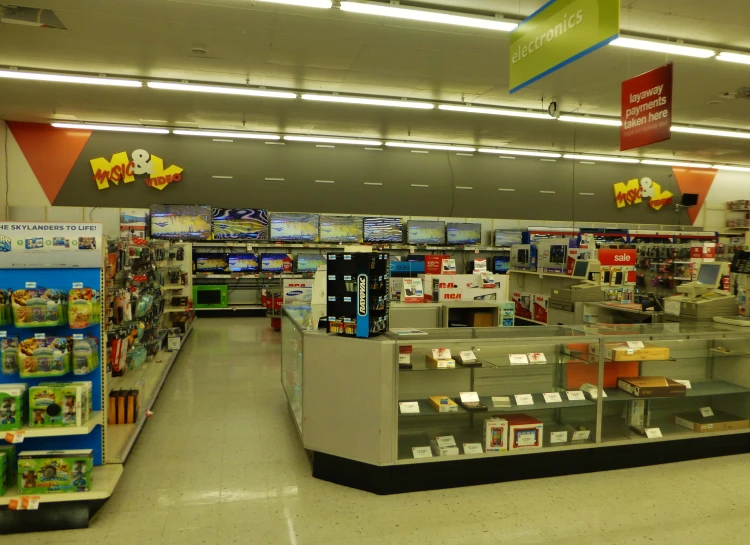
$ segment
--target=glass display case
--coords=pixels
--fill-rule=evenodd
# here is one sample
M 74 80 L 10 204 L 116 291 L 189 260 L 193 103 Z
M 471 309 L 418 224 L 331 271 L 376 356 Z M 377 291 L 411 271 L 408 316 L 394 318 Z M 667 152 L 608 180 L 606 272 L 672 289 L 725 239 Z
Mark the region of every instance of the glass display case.
M 288 402 L 290 410 L 300 433 L 302 428 L 302 384 L 303 362 L 303 332 L 312 318 L 311 306 L 294 306 L 284 305 L 281 321 L 282 341 L 281 374 L 282 383 Z

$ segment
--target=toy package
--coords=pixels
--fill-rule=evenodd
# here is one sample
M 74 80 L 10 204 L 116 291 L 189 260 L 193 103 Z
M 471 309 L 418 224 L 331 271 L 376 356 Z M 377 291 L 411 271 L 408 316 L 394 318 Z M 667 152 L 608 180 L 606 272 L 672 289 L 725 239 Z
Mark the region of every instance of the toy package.
M 91 484 L 91 480 L 93 465 L 93 450 L 81 450 L 37 451 L 26 451 L 18 453 L 18 493 L 23 495 L 32 494 L 79 492 L 89 491 Z
M 0 325 L 11 324 L 12 322 L 11 290 L 0 290 Z
M 90 288 L 73 288 L 68 295 L 68 315 L 70 327 L 74 329 L 80 329 L 85 328 L 91 325 L 100 323 L 101 313 L 101 306 L 98 291 Z
M 19 342 L 18 363 L 19 375 L 24 378 L 62 376 L 70 371 L 71 348 L 72 340 L 67 338 L 44 337 L 40 338 L 32 337 Z
M 7 463 L 5 478 L 5 487 L 10 488 L 16 486 L 17 478 L 16 480 L 17 472 L 17 458 L 16 445 L 2 443 L 4 444 L 0 444 L 0 453 L 5 455 Z
M 8 458 L 7 453 L 0 451 L 0 496 L 4 495 L 7 490 L 8 464 Z
M 83 426 L 90 418 L 92 410 L 92 382 L 79 382 L 77 383 L 47 383 L 29 387 L 29 427 Z
M 98 340 L 94 337 L 86 337 L 82 339 L 73 338 L 73 372 L 77 375 L 86 375 L 99 367 L 99 359 Z
M 9 375 L 18 373 L 18 353 L 19 341 L 18 337 L 4 337 L 0 339 L 0 358 L 2 370 L 2 374 Z
M 57 290 L 41 288 L 14 290 L 11 296 L 13 314 L 15 326 L 20 328 L 33 327 L 43 327 L 63 325 L 67 324 L 67 293 L 63 290 Z
M 0 384 L 0 431 L 4 431 L 17 430 L 23 428 L 24 401 L 27 387 L 25 384 Z

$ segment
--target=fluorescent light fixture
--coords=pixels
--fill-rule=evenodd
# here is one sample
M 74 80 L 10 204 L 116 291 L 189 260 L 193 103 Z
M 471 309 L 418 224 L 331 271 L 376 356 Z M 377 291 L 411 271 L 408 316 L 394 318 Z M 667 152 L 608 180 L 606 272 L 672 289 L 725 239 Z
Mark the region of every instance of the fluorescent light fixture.
M 280 136 L 276 135 L 244 132 L 232 132 L 214 131 L 192 130 L 172 130 L 172 133 L 176 135 L 187 136 L 196 136 L 218 138 L 234 138 L 251 139 L 274 140 L 279 140 Z
M 727 165 L 713 165 L 711 168 L 719 170 L 733 171 L 740 172 L 750 172 L 750 167 L 742 167 Z
M 414 149 L 435 150 L 465 152 L 474 152 L 477 150 L 473 147 L 469 147 L 435 144 L 425 144 L 405 142 L 386 142 L 385 145 L 389 147 L 410 148 Z
M 147 133 L 152 134 L 168 134 L 169 130 L 165 129 L 151 128 L 132 126 L 101 125 L 95 124 L 60 123 L 59 123 L 50 123 L 53 127 L 58 128 L 82 130 L 97 130 L 117 132 Z
M 453 105 L 440 105 L 437 107 L 441 110 L 492 115 L 517 117 L 553 120 L 554 118 L 545 113 L 532 112 L 521 110 L 494 108 L 467 106 Z
M 742 132 L 730 130 L 726 130 L 710 129 L 693 127 L 675 126 L 673 124 L 670 131 L 674 132 L 723 137 L 750 139 L 750 132 Z
M 353 104 L 370 105 L 392 107 L 422 109 L 434 109 L 434 104 L 426 102 L 401 100 L 358 97 L 334 95 L 307 94 L 300 95 L 303 100 L 330 102 Z
M 289 141 L 294 141 L 318 143 L 339 144 L 361 145 L 366 146 L 381 146 L 383 142 L 371 140 L 350 139 L 342 138 L 316 137 L 310 136 L 283 136 L 284 140 Z
M 716 56 L 716 51 L 699 47 L 687 46 L 680 44 L 651 40 L 624 37 L 620 37 L 608 44 L 615 46 L 648 51 L 653 52 L 701 58 L 709 58 Z
M 641 164 L 660 166 L 666 166 L 681 167 L 692 168 L 705 169 L 712 168 L 711 165 L 702 163 L 678 162 L 674 161 L 652 160 L 644 159 Z
M 142 87 L 143 83 L 137 80 L 102 77 L 80 76 L 61 74 L 40 73 L 15 70 L 0 70 L 0 78 L 53 82 L 85 84 L 126 87 Z
M 509 32 L 515 29 L 519 24 L 503 20 L 495 18 L 466 15 L 457 15 L 438 10 L 390 5 L 379 2 L 363 2 L 341 1 L 341 11 L 354 12 L 364 14 L 428 22 Z
M 592 117 L 582 116 L 566 115 L 562 115 L 558 118 L 562 121 L 579 123 L 596 125 L 613 126 L 621 126 L 621 121 L 617 119 Z
M 635 164 L 640 163 L 640 160 L 631 158 L 590 155 L 570 154 L 565 154 L 563 157 L 567 159 L 583 161 L 604 162 Z
M 722 61 L 731 62 L 743 64 L 750 64 L 750 55 L 734 53 L 730 52 L 720 52 L 716 59 Z
M 498 154 L 502 155 L 523 156 L 553 158 L 558 158 L 562 156 L 560 153 L 530 151 L 523 150 L 504 149 L 482 148 L 478 150 L 481 153 Z
M 331 0 L 255 0 L 261 2 L 290 5 L 305 7 L 321 8 L 325 9 L 329 9 L 333 6 Z
M 261 89 L 255 89 L 239 87 L 230 87 L 210 85 L 177 83 L 167 82 L 147 82 L 148 87 L 154 89 L 178 91 L 198 92 L 220 94 L 248 96 L 293 99 L 298 98 L 296 93 L 280 91 L 272 91 Z

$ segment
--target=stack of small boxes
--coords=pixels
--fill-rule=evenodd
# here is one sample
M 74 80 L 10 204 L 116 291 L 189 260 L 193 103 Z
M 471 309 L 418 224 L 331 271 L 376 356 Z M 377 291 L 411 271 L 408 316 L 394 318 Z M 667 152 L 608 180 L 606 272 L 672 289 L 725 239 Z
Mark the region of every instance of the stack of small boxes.
M 485 452 L 499 452 L 533 448 L 543 448 L 543 423 L 536 419 L 525 414 L 509 414 L 501 418 L 495 417 L 485 420 Z

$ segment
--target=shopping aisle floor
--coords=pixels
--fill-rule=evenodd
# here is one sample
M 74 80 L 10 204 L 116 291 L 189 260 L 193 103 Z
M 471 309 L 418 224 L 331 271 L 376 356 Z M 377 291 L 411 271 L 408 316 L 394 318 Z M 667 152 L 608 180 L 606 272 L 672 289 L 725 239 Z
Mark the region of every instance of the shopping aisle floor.
M 0 537 L 0 543 L 103 545 L 211 544 L 276 545 L 408 545 L 417 544 L 444 545 L 525 544 L 714 544 L 747 543 L 750 539 L 750 456 L 738 456 L 629 470 L 402 495 L 381 497 L 314 479 L 288 412 L 280 382 L 280 334 L 272 331 L 266 318 L 200 319 L 165 383 L 151 418 L 129 458 L 120 485 L 86 530 Z

